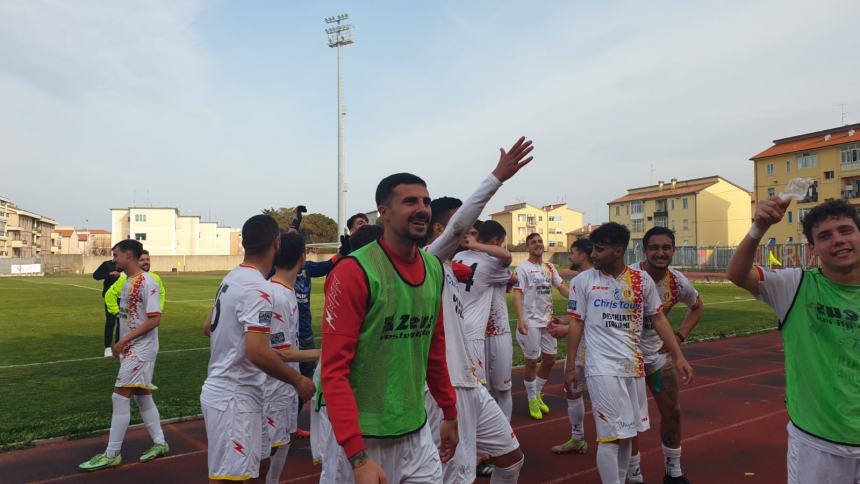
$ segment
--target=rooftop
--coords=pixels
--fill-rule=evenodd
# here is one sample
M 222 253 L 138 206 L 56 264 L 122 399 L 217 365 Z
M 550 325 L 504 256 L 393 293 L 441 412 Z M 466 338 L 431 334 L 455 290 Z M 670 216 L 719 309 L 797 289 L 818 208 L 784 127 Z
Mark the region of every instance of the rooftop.
M 847 143 L 860 142 L 860 123 L 839 127 L 773 140 L 774 145 L 750 158 L 752 160 L 768 157 L 792 153 L 801 152 L 838 145 Z

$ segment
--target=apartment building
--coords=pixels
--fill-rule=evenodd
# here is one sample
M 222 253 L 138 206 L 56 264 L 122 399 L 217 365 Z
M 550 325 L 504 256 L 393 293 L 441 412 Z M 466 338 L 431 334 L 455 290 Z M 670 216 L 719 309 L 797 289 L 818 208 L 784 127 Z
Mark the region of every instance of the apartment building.
M 77 229 L 72 226 L 57 226 L 53 232 L 59 240 L 59 249 L 58 253 L 62 255 L 97 255 L 104 256 L 109 255 L 112 247 L 111 232 L 103 229 Z
M 677 246 L 696 246 L 737 245 L 748 230 L 751 220 L 751 199 L 749 191 L 719 176 L 684 180 L 672 179 L 668 184 L 661 181 L 656 185 L 630 189 L 627 194 L 608 203 L 610 221 L 620 223 L 628 227 L 631 232 L 631 247 L 640 242 L 646 231 L 655 226 L 668 227 L 675 232 Z
M 509 247 L 525 243 L 527 236 L 532 233 L 541 234 L 547 251 L 562 251 L 567 249 L 567 233 L 582 227 L 584 219 L 584 213 L 570 208 L 564 203 L 539 207 L 526 203 L 519 203 L 505 206 L 503 210 L 490 215 L 491 219 L 500 223 L 505 229 L 507 233 L 505 244 Z
M 198 216 L 182 216 L 177 208 L 167 207 L 130 207 L 111 209 L 112 231 L 111 244 L 130 238 L 141 241 L 146 249 L 153 255 L 242 255 L 240 229 L 220 226 L 214 222 L 205 222 Z
M 23 209 L 14 205 L 8 198 L 0 197 L 0 257 L 31 258 L 46 254 L 59 253 L 59 242 L 57 237 L 52 235 L 56 222 L 52 219 Z
M 772 146 L 752 157 L 755 177 L 755 198 L 759 200 L 780 194 L 790 180 L 796 177 L 810 177 L 816 181 L 801 201 L 792 201 L 783 220 L 769 229 L 764 243 L 806 242 L 802 229 L 801 221 L 807 212 L 818 203 L 831 199 L 844 199 L 856 206 L 860 205 L 860 123 L 774 140 Z

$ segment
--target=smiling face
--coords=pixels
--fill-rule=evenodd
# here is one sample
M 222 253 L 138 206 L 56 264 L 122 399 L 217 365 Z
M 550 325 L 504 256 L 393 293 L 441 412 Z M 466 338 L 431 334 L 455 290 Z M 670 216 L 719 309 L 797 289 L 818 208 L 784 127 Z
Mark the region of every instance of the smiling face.
M 581 271 L 588 262 L 589 260 L 589 254 L 582 252 L 579 248 L 575 247 L 571 247 L 569 254 L 570 270 Z
M 425 186 L 418 184 L 400 184 L 394 188 L 390 199 L 387 204 L 379 206 L 380 217 L 383 221 L 386 233 L 390 232 L 394 236 L 411 240 L 419 244 L 427 240 L 431 216 L 429 192 Z
M 860 266 L 860 232 L 852 219 L 848 217 L 843 216 L 839 217 L 832 217 L 824 220 L 812 228 L 812 248 L 815 255 L 819 256 L 822 266 L 831 270 L 840 272 Z
M 605 244 L 594 244 L 591 256 L 593 268 L 600 270 L 607 271 L 616 265 L 619 259 L 623 259 L 625 250 L 624 247 Z
M 141 269 L 146 272 L 150 272 L 149 271 L 151 267 L 150 255 L 146 253 L 143 253 L 139 259 L 139 264 Z
M 527 245 L 527 249 L 530 256 L 538 258 L 542 257 L 545 250 L 544 244 L 541 235 L 535 235 L 528 240 Z
M 650 266 L 657 269 L 666 269 L 672 262 L 675 249 L 673 241 L 669 236 L 663 235 L 654 235 L 649 238 L 647 244 L 644 249 L 644 254 L 647 261 Z

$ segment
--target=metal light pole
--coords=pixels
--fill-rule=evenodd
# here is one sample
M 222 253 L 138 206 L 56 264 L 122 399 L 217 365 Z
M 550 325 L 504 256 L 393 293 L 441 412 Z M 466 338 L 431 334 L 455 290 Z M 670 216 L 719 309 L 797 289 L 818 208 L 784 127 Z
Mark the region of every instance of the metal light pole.
M 337 73 L 338 125 L 338 222 L 338 236 L 345 233 L 345 196 L 344 173 L 343 126 L 343 118 L 345 114 L 343 106 L 343 78 L 342 74 L 343 64 L 343 47 L 352 43 L 351 35 L 352 25 L 341 23 L 348 19 L 348 14 L 342 14 L 335 17 L 325 18 L 325 22 L 334 26 L 324 29 L 328 36 L 328 46 L 337 49 L 338 69 Z

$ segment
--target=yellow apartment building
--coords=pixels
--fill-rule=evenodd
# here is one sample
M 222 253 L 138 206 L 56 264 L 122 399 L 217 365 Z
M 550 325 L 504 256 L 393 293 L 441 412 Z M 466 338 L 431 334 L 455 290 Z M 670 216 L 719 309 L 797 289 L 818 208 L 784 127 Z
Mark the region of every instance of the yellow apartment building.
M 491 219 L 500 223 L 505 229 L 507 234 L 505 243 L 509 246 L 518 245 L 524 243 L 527 236 L 532 233 L 537 233 L 541 235 L 548 251 L 561 251 L 566 250 L 567 233 L 583 227 L 584 213 L 570 208 L 565 203 L 537 207 L 527 203 L 519 203 L 505 206 L 502 211 L 491 214 Z
M 0 257 L 33 258 L 45 254 L 59 253 L 59 239 L 52 234 L 56 225 L 56 221 L 50 218 L 27 211 L 14 205 L 8 198 L 0 197 Z
M 684 180 L 672 179 L 668 184 L 661 181 L 656 185 L 629 189 L 628 194 L 608 203 L 610 221 L 626 225 L 631 230 L 631 247 L 640 242 L 646 231 L 655 226 L 667 227 L 675 231 L 677 246 L 695 246 L 736 245 L 748 231 L 751 221 L 751 199 L 749 191 L 719 176 Z
M 806 242 L 802 229 L 802 219 L 811 208 L 823 201 L 833 199 L 844 199 L 856 206 L 860 205 L 860 123 L 774 140 L 772 146 L 751 158 L 754 164 L 755 188 L 755 198 L 759 200 L 780 194 L 790 179 L 797 177 L 809 177 L 815 179 L 815 184 L 809 190 L 806 197 L 800 201 L 792 201 L 783 220 L 770 228 L 762 243 L 777 243 Z
M 72 226 L 57 226 L 53 233 L 59 240 L 59 249 L 58 254 L 65 255 L 95 255 L 106 256 L 110 254 L 112 245 L 111 241 L 112 237 L 110 231 L 99 229 L 77 229 Z
M 111 209 L 112 231 L 112 245 L 126 238 L 131 238 L 141 241 L 146 249 L 153 255 L 242 255 L 240 229 L 219 226 L 214 222 L 203 222 L 199 216 L 182 216 L 177 208 L 163 207 L 131 207 Z

